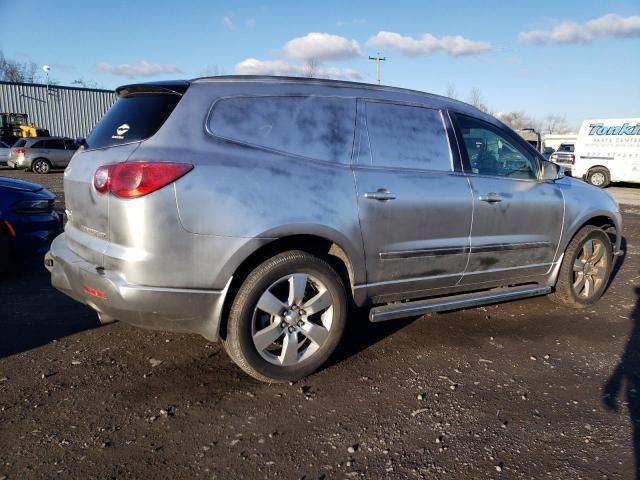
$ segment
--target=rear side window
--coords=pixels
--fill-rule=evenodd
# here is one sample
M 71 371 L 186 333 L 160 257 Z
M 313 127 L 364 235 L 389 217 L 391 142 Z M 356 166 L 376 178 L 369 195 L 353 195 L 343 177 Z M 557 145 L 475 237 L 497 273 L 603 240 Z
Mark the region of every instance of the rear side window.
M 45 141 L 38 141 L 34 143 L 33 143 L 30 148 L 37 148 L 35 149 L 42 148 L 47 148 L 47 142 Z M 20 146 L 17 142 L 15 146 Z
M 309 97 L 241 97 L 222 99 L 215 103 L 209 122 L 209 129 L 214 135 L 245 144 L 262 147 L 304 157 L 333 162 L 348 163 L 351 153 L 353 141 L 355 117 L 355 99 L 307 96 Z
M 366 119 L 369 137 L 373 166 L 380 166 L 444 171 L 451 171 L 452 167 L 450 149 L 442 117 L 438 110 L 421 107 L 386 103 L 366 102 Z
M 44 148 L 53 149 L 60 149 L 64 150 L 65 146 L 63 140 L 59 139 L 51 139 L 53 140 L 48 140 L 44 142 L 45 144 Z
M 106 147 L 143 140 L 153 136 L 164 123 L 171 113 L 181 98 L 181 95 L 174 93 L 136 93 L 119 98 L 94 129 L 87 140 L 88 148 L 92 149 Z
M 77 150 L 78 148 L 78 144 L 74 141 L 70 139 L 65 139 L 64 141 L 67 150 Z

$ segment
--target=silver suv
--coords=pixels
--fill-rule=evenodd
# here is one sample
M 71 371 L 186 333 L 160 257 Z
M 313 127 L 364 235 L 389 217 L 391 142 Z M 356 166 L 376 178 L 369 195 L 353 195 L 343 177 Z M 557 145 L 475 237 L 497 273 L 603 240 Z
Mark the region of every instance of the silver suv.
M 117 88 L 118 101 L 100 122 L 66 169 L 64 180 L 68 220 L 65 233 L 56 238 L 45 260 L 55 287 L 96 310 L 102 322 L 121 320 L 136 326 L 199 333 L 211 341 L 221 338 L 230 357 L 248 374 L 267 382 L 294 380 L 314 372 L 329 358 L 341 339 L 352 306 L 369 306 L 371 322 L 546 294 L 554 301 L 579 309 L 595 302 L 604 293 L 621 240 L 621 219 L 617 203 L 606 192 L 568 177 L 507 126 L 467 104 L 442 97 L 403 89 L 325 80 L 259 77 L 215 77 L 189 81 L 130 85 Z
M 46 174 L 50 172 L 51 168 L 63 168 L 68 165 L 73 155 L 78 148 L 78 144 L 73 139 L 62 137 L 33 137 L 27 138 L 19 139 L 9 151 L 8 166 L 15 168 L 22 168 L 26 170 L 31 170 L 40 174 Z

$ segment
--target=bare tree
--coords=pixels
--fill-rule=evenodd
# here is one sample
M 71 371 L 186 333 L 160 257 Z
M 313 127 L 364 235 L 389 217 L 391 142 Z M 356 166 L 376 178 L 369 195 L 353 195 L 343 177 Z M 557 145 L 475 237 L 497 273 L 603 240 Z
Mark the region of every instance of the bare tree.
M 527 128 L 535 128 L 535 123 L 528 114 L 521 110 L 517 111 L 501 112 L 497 115 L 499 119 L 508 125 L 515 130 Z
M 457 99 L 458 97 L 457 90 L 455 85 L 453 82 L 449 82 L 447 86 L 446 95 L 448 97 L 453 99 Z
M 98 89 L 103 88 L 98 82 L 91 80 L 87 80 L 83 78 L 79 78 L 74 80 L 69 84 L 72 85 L 77 85 L 81 87 L 86 88 Z
M 34 83 L 41 80 L 42 75 L 38 65 L 34 62 L 22 62 L 15 60 L 6 58 L 1 50 L 0 52 L 0 80 L 11 82 Z
M 487 113 L 491 113 L 490 109 L 485 103 L 481 92 L 478 87 L 473 87 L 471 91 L 468 99 L 468 103 L 472 105 L 482 111 Z
M 303 76 L 308 78 L 312 78 L 317 76 L 318 74 L 318 60 L 315 58 L 310 58 L 305 63 L 303 69 Z
M 567 126 L 566 117 L 561 115 L 553 114 L 549 114 L 544 117 L 542 129 L 543 133 L 552 134 L 561 134 L 568 133 L 571 129 Z

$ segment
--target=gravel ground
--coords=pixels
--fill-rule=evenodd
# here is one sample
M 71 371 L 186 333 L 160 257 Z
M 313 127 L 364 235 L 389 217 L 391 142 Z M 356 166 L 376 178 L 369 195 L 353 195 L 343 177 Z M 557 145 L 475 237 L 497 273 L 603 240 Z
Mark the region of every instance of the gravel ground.
M 229 361 L 219 344 L 212 344 L 197 336 L 146 331 L 120 324 L 99 327 L 92 311 L 53 290 L 39 258 L 25 263 L 21 271 L 0 281 L 0 479 L 55 478 L 470 478 L 629 479 L 635 476 L 634 455 L 640 444 L 633 440 L 632 427 L 640 416 L 640 352 L 640 210 L 624 206 L 626 256 L 605 296 L 595 307 L 579 311 L 558 307 L 543 297 L 372 326 L 363 312 L 353 313 L 347 338 L 331 365 L 303 382 L 272 386 L 259 383 L 244 375 Z M 41 176 L 16 174 L 40 182 L 61 196 L 61 173 Z

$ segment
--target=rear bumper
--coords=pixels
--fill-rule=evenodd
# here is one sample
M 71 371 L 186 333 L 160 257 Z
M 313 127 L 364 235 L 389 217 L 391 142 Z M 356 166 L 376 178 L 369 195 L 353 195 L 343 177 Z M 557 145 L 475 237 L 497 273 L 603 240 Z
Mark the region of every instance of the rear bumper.
M 19 156 L 17 157 L 10 157 L 7 161 L 7 166 L 14 168 L 30 168 L 31 166 L 32 161 L 23 156 Z
M 212 341 L 218 340 L 221 312 L 229 284 L 222 290 L 203 290 L 151 287 L 129 284 L 117 273 L 97 269 L 96 265 L 87 262 L 69 249 L 66 242 L 64 233 L 55 239 L 45 257 L 45 266 L 51 273 L 51 280 L 54 287 L 72 298 L 91 307 L 101 315 L 113 318 L 138 327 L 181 332 L 197 333 Z

